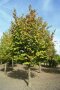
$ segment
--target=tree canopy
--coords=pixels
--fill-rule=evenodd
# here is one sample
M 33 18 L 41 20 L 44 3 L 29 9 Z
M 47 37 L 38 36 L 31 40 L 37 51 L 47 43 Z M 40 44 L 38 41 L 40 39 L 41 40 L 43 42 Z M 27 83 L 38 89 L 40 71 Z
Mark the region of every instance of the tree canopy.
M 11 22 L 11 26 L 9 30 L 7 31 L 9 32 L 4 33 L 1 39 L 0 46 L 0 59 L 4 59 L 8 60 L 10 59 L 23 61 L 26 64 L 30 64 L 37 61 L 37 62 L 46 60 L 53 59 L 55 54 L 55 50 L 53 40 L 53 32 L 51 35 L 48 29 L 48 23 L 44 21 L 41 17 L 37 17 L 36 15 L 36 11 L 31 8 L 31 5 L 29 8 L 29 11 L 27 15 L 25 16 L 18 17 L 16 13 L 16 10 L 14 10 L 13 15 L 14 20 Z

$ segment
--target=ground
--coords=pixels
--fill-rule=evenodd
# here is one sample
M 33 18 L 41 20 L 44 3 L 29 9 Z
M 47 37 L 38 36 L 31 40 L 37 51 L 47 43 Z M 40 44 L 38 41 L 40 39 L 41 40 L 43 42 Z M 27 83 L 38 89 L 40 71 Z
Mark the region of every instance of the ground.
M 28 80 L 27 76 L 28 76 L 27 72 L 27 68 L 23 65 L 18 65 L 16 66 L 15 66 L 13 71 L 8 71 L 7 74 L 2 71 L 4 70 L 1 71 L 2 68 L 4 68 L 0 66 L 0 90 L 60 90 L 60 68 L 56 69 L 51 69 L 47 68 L 49 69 L 42 67 L 42 69 L 41 73 L 39 73 L 38 68 L 38 66 L 33 67 L 35 68 L 31 68 L 31 87 L 28 87 L 27 83 L 28 85 Z

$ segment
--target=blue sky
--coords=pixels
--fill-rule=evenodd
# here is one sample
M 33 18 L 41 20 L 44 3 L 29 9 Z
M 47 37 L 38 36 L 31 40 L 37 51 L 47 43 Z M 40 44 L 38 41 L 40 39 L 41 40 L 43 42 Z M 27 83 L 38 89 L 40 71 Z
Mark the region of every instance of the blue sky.
M 55 30 L 53 29 L 56 29 L 54 37 L 55 47 L 57 51 L 57 53 L 60 53 L 60 0 L 0 0 L 0 37 L 1 37 L 3 32 L 7 31 L 10 26 L 10 24 L 12 20 L 12 14 L 14 7 L 17 11 L 18 16 L 19 15 L 26 14 L 28 11 L 28 6 L 31 4 L 34 9 L 36 9 L 37 13 L 38 16 L 42 16 L 44 20 L 48 22 L 49 25 L 52 25 L 52 28 L 50 30 L 51 32 Z

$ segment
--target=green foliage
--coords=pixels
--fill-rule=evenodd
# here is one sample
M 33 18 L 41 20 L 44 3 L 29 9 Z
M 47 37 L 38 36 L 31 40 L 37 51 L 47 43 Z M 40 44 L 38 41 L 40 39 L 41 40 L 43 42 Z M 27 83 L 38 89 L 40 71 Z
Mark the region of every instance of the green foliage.
M 60 55 L 56 54 L 55 56 L 55 60 L 59 63 L 57 64 L 60 64 Z
M 53 42 L 53 34 L 50 34 L 48 30 L 47 31 L 48 24 L 46 22 L 45 23 L 41 17 L 36 17 L 36 11 L 34 10 L 30 7 L 29 8 L 29 13 L 25 16 L 18 17 L 16 14 L 16 10 L 14 10 L 13 15 L 14 20 L 13 20 L 11 24 L 11 28 L 10 28 L 8 33 L 5 33 L 2 37 L 0 47 L 0 58 L 8 60 L 10 59 L 24 61 L 25 64 L 30 64 L 34 63 L 38 61 L 38 62 L 49 59 L 53 58 L 55 54 L 55 50 Z
M 4 33 L 3 34 L 3 35 L 1 39 L 0 46 L 0 60 L 4 60 L 2 61 L 5 62 L 11 59 L 10 51 L 11 43 L 11 34 L 8 32 Z
M 49 64 L 49 67 L 56 67 L 58 64 L 59 63 L 55 60 L 48 60 Z

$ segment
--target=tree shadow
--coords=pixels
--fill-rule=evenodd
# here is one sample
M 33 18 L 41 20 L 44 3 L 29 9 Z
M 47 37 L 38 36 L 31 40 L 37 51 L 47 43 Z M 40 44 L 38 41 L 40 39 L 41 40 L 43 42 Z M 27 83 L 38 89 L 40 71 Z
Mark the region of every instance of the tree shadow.
M 39 72 L 38 71 L 38 69 L 34 67 L 30 67 L 31 71 Z M 22 67 L 26 70 L 28 70 L 28 67 L 26 66 Z M 32 73 L 31 72 L 31 74 L 32 74 Z
M 39 73 L 39 67 L 38 69 L 34 67 L 31 67 L 31 70 L 36 72 Z
M 40 65 L 43 67 L 49 68 L 49 66 L 47 65 Z
M 19 79 L 27 79 L 28 74 L 27 73 L 26 71 L 22 70 L 18 70 L 20 69 L 16 70 L 15 70 L 8 73 L 8 76 L 12 78 Z
M 0 71 L 4 71 L 4 68 L 1 68 Z
M 42 68 L 42 71 L 48 73 L 60 74 L 60 69 L 56 68 Z
M 14 68 L 10 67 L 6 69 L 6 72 L 14 70 L 12 69 Z M 4 68 L 1 68 L 0 71 L 4 72 Z
M 28 72 L 24 70 L 18 70 L 20 69 L 16 70 L 15 70 L 7 73 L 7 76 L 13 78 L 17 79 L 21 79 L 24 80 L 27 85 L 28 85 Z M 35 74 L 31 72 L 31 78 L 35 77 Z
M 39 70 L 37 68 L 33 67 L 31 67 L 31 70 L 35 71 Z
M 60 70 L 60 67 L 56 67 L 56 69 Z

